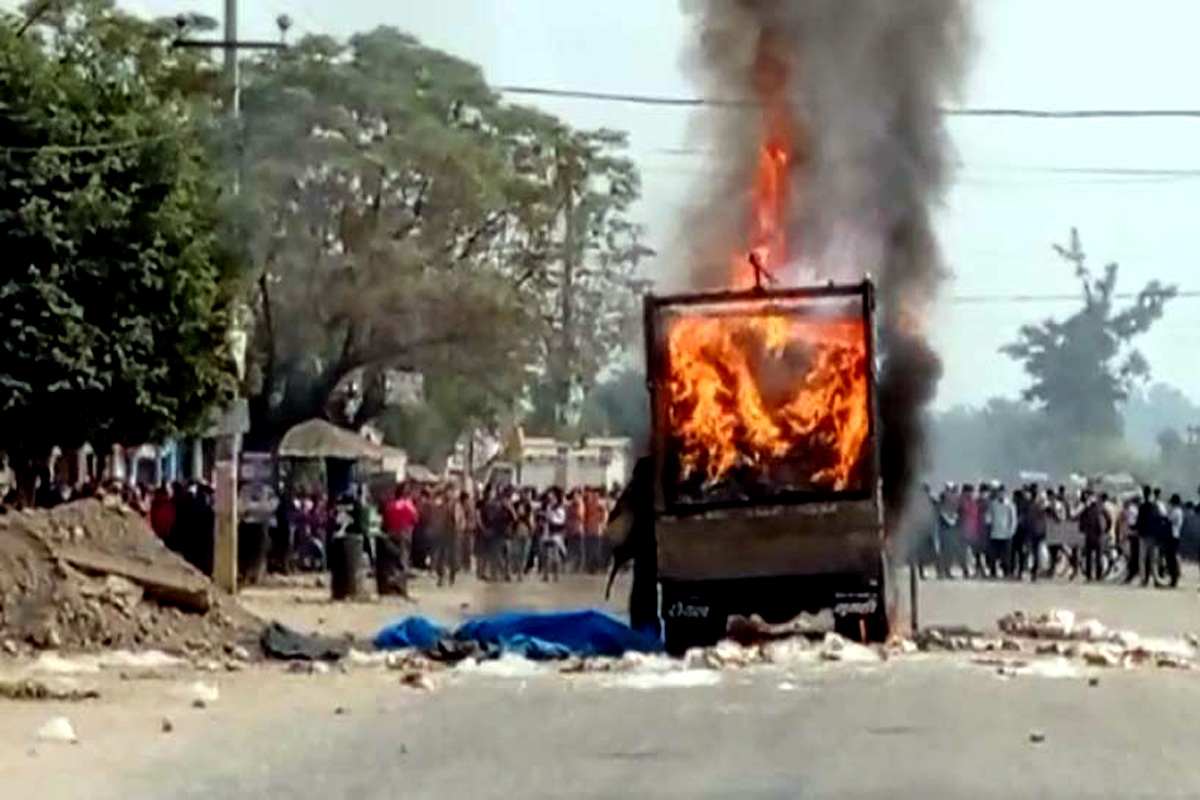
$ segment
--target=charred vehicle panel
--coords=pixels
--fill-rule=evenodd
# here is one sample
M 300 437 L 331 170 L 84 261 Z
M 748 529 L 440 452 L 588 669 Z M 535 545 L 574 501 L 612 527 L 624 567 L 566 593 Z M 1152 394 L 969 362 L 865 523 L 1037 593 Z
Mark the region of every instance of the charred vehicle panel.
M 645 298 L 645 325 L 652 422 L 653 510 L 659 605 L 667 647 L 675 653 L 720 639 L 729 616 L 758 614 L 768 622 L 783 622 L 801 612 L 831 611 L 836 629 L 854 638 L 883 639 L 888 630 L 877 429 L 872 284 L 861 284 L 778 290 L 763 289 Z

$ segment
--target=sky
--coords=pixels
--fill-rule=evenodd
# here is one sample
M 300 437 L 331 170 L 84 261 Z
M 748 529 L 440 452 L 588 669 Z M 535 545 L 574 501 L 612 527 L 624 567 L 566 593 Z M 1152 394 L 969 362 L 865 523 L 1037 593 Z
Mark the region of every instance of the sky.
M 1021 325 L 1072 312 L 1070 301 L 962 303 L 961 297 L 1075 294 L 1078 282 L 1050 248 L 1077 225 L 1095 270 L 1112 260 L 1121 265 L 1118 290 L 1135 291 L 1152 278 L 1200 291 L 1200 137 L 1200 119 L 1050 120 L 951 118 L 948 125 L 961 166 L 937 216 L 938 234 L 952 275 L 937 311 L 934 336 L 946 368 L 935 405 L 944 408 L 1018 394 L 1026 382 L 1020 366 L 998 352 Z M 530 85 L 567 89 L 689 97 L 699 93 L 681 59 L 695 32 L 678 0 L 611 0 L 585 3 L 554 0 L 257 0 L 241 4 L 242 37 L 276 37 L 275 16 L 285 13 L 294 19 L 293 37 L 315 32 L 342 36 L 384 24 L 406 29 L 430 44 L 480 64 L 493 85 Z M 1200 52 L 1193 33 L 1200 24 L 1200 3 L 1188 0 L 979 0 L 975 4 L 977 45 L 961 104 L 974 107 L 1083 108 L 1200 108 Z M 564 99 L 515 98 L 557 114 L 575 126 L 620 128 L 630 132 L 630 153 L 642 171 L 644 192 L 636 214 L 658 254 L 649 271 L 678 268 L 681 212 L 707 165 L 701 157 L 663 151 L 700 147 L 698 114 L 726 112 Z M 1170 383 L 1200 401 L 1200 297 L 1172 301 L 1161 323 L 1139 342 L 1156 379 Z M 128 8 L 156 16 L 190 9 L 221 18 L 223 0 L 123 0 Z M 1062 172 L 1073 168 L 1198 170 L 1186 176 L 1102 175 Z

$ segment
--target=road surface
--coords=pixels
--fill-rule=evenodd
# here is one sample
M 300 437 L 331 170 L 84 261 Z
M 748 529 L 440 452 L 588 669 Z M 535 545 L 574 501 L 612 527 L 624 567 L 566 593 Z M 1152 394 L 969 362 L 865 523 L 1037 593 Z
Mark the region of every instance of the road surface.
M 639 689 L 610 676 L 451 674 L 428 692 L 403 688 L 394 672 L 367 670 L 316 676 L 284 674 L 275 666 L 213 679 L 221 682 L 221 699 L 205 710 L 192 709 L 162 681 L 114 681 L 95 705 L 5 704 L 0 727 L 0 796 L 52 798 L 332 798 L 675 798 L 1200 796 L 1200 772 L 1193 767 L 1200 736 L 1200 673 L 1165 670 L 1134 672 L 1069 670 L 1057 677 L 1031 676 L 1004 679 L 991 670 L 951 656 L 913 656 L 870 666 L 836 665 L 707 673 L 696 685 Z M 1077 607 L 1118 626 L 1165 634 L 1200 630 L 1200 599 L 1194 583 L 1174 592 L 1102 587 L 952 583 L 924 585 L 924 619 L 983 626 L 1011 608 Z M 54 712 L 70 715 L 83 740 L 76 746 L 37 744 L 29 733 Z M 173 719 L 173 733 L 159 732 L 163 716 Z

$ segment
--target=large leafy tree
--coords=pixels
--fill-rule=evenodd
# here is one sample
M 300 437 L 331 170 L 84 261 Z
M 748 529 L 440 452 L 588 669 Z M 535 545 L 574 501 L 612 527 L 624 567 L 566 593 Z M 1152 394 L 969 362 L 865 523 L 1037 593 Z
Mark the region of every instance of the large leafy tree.
M 29 16 L 0 16 L 0 235 L 6 256 L 0 282 L 0 420 L 0 446 L 19 469 L 42 457 L 53 443 L 70 446 L 89 441 L 95 446 L 150 441 L 193 428 L 233 387 L 234 376 L 225 341 L 235 274 L 218 234 L 218 195 L 203 142 L 204 112 L 189 101 L 190 90 L 179 76 L 202 77 L 192 57 L 172 52 L 162 28 L 116 11 L 111 2 L 90 0 L 38 5 Z
M 1130 303 L 1120 308 L 1116 292 L 1119 265 L 1110 262 L 1099 277 L 1090 270 L 1077 230 L 1072 229 L 1068 243 L 1054 246 L 1055 252 L 1072 266 L 1080 284 L 1082 305 L 1076 312 L 1062 320 L 1048 319 L 1040 324 L 1021 326 L 1017 340 L 1001 349 L 1003 353 L 1021 362 L 1032 382 L 1023 393 L 1025 399 L 1044 409 L 1057 430 L 1076 437 L 1116 438 L 1121 434 L 1120 406 L 1134 386 L 1150 376 L 1147 361 L 1131 342 L 1146 331 L 1161 317 L 1166 303 L 1176 294 L 1176 288 L 1153 281 L 1147 283 Z
M 380 414 L 386 396 L 383 377 L 391 367 L 421 370 L 447 436 L 471 422 L 486 424 L 510 416 L 535 377 L 570 370 L 569 383 L 599 371 L 595 366 L 609 357 L 633 295 L 632 269 L 640 255 L 638 232 L 622 214 L 637 195 L 637 177 L 628 162 L 613 155 L 624 139 L 609 132 L 578 133 L 543 113 L 501 102 L 475 66 L 424 45 L 398 30 L 381 28 L 343 43 L 324 37 L 308 38 L 282 54 L 264 58 L 247 71 L 239 159 L 243 207 L 239 217 L 249 259 L 261 266 L 253 351 L 259 386 L 252 407 L 254 431 L 268 441 L 302 418 L 323 414 L 353 425 Z M 563 346 L 562 329 L 570 331 L 571 347 Z

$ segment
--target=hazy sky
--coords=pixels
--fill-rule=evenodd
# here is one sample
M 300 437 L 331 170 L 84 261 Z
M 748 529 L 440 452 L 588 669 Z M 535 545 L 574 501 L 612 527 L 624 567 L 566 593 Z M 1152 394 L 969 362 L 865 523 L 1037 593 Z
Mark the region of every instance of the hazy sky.
M 1049 249 L 1077 224 L 1098 270 L 1110 259 L 1122 264 L 1121 288 L 1135 290 L 1152 277 L 1200 290 L 1200 176 L 1097 175 L 1056 172 L 1057 168 L 1200 169 L 1200 119 L 1087 121 L 954 119 L 950 124 L 962 168 L 939 216 L 939 233 L 954 276 L 938 315 L 937 340 L 947 366 L 937 405 L 980 402 L 995 394 L 1016 395 L 1023 383 L 1021 370 L 997 352 L 1022 323 L 1070 311 L 1070 302 L 958 304 L 953 296 L 1065 293 L 1077 290 L 1071 271 Z M 342 35 L 384 23 L 406 29 L 433 45 L 480 63 L 491 83 L 681 96 L 697 94 L 680 61 L 692 31 L 678 0 L 434 0 L 246 0 L 242 12 L 242 36 L 275 36 L 274 18 L 285 11 L 295 19 L 294 36 L 318 31 Z M 1200 49 L 1195 46 L 1200 4 L 1187 0 L 977 0 L 978 46 L 964 104 L 1050 108 L 1200 108 Z M 659 255 L 656 269 L 671 268 L 681 206 L 706 164 L 702 157 L 661 152 L 700 144 L 690 135 L 696 111 L 586 101 L 526 98 L 578 125 L 628 129 L 644 181 L 644 200 L 638 212 Z M 1142 345 L 1157 379 L 1168 381 L 1200 400 L 1200 299 L 1178 299 Z M 126 0 L 129 7 L 157 15 L 192 9 L 220 17 L 222 0 Z

